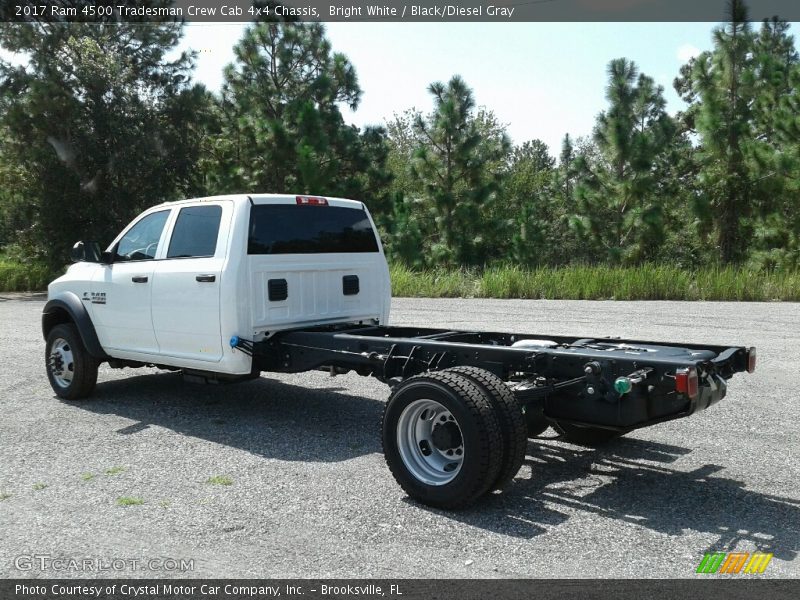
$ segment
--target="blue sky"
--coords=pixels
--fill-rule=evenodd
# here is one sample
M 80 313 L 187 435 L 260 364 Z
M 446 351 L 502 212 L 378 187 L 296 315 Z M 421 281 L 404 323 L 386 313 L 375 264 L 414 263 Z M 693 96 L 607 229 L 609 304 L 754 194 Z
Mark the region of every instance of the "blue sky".
M 682 63 L 693 54 L 711 47 L 712 23 L 331 23 L 326 26 L 334 50 L 345 53 L 355 65 L 364 94 L 357 112 L 345 111 L 345 119 L 358 125 L 377 124 L 412 106 L 427 112 L 433 105 L 425 87 L 434 80 L 446 80 L 458 72 L 474 90 L 477 103 L 491 108 L 505 125 L 516 144 L 535 138 L 543 139 L 556 155 L 565 132 L 578 136 L 590 134 L 597 113 L 604 108 L 605 68 L 611 59 L 624 56 L 634 59 L 642 70 L 664 86 L 671 112 L 683 108 L 671 85 Z M 199 51 L 197 78 L 212 89 L 220 88 L 222 67 L 232 59 L 231 48 L 242 34 L 241 24 L 201 24 L 188 26 L 184 44 Z

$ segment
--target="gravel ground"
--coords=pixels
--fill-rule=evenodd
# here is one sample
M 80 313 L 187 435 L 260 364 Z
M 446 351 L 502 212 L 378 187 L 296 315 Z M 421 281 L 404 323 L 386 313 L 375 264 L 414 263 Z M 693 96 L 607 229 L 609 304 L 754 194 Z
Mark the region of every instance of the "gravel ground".
M 193 558 L 195 568 L 183 577 L 691 577 L 705 551 L 764 550 L 776 555 L 764 576 L 800 577 L 800 433 L 800 407 L 794 381 L 800 369 L 800 311 L 797 304 L 447 300 L 398 299 L 394 301 L 393 324 L 573 335 L 609 335 L 670 341 L 759 346 L 759 369 L 754 376 L 739 375 L 730 383 L 728 399 L 699 415 L 635 432 L 601 450 L 589 450 L 548 438 L 529 443 L 528 457 L 512 489 L 464 512 L 450 513 L 421 506 L 407 499 L 384 466 L 377 429 L 387 389 L 379 382 L 350 375 L 333 378 L 321 373 L 271 377 L 226 387 L 185 384 L 178 375 L 148 370 L 102 370 L 94 399 L 74 404 L 55 399 L 44 373 L 39 319 L 43 296 L 0 297 L 0 354 L 4 370 L 0 387 L 0 577 L 70 575 L 74 573 L 15 569 L 15 557 L 35 554 L 61 558 L 93 557 L 107 566 L 111 559 Z M 176 576 L 175 571 L 134 570 L 129 562 L 119 576 Z M 142 505 L 118 506 L 121 496 L 143 500 Z M 227 477 L 229 486 L 207 482 L 214 476 Z

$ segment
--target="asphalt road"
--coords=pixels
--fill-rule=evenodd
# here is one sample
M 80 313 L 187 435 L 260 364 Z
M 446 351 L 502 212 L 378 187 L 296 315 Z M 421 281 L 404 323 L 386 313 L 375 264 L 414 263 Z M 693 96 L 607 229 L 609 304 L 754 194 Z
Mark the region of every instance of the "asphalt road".
M 765 577 L 800 577 L 800 404 L 797 390 L 800 367 L 800 307 L 796 304 L 446 300 L 399 299 L 394 302 L 393 323 L 585 336 L 614 335 L 658 340 L 759 346 L 759 369 L 754 376 L 739 375 L 730 383 L 728 399 L 699 415 L 635 432 L 601 450 L 588 450 L 549 438 L 529 443 L 528 458 L 511 489 L 461 513 L 432 510 L 408 500 L 389 474 L 380 451 L 378 425 L 387 390 L 381 383 L 353 375 L 332 378 L 322 373 L 272 377 L 227 387 L 184 384 L 179 375 L 148 370 L 102 370 L 94 399 L 73 404 L 55 399 L 45 377 L 39 319 L 42 296 L 6 296 L 0 300 L 0 499 L 0 577 L 76 575 L 80 572 L 43 570 L 23 557 L 93 558 L 102 569 L 118 558 L 127 562 L 121 572 L 102 571 L 101 576 L 175 576 L 177 572 L 133 570 L 131 561 L 157 558 L 194 559 L 194 569 L 181 575 L 207 577 L 690 577 L 706 551 L 761 550 L 775 553 Z M 142 505 L 118 506 L 121 496 L 142 500 Z M 229 477 L 230 485 L 207 483 L 214 476 Z

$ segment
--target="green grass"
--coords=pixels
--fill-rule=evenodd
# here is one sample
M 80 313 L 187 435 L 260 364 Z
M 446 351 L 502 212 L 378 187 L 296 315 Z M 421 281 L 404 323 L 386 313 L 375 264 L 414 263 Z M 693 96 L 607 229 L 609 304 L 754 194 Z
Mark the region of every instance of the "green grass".
M 90 473 L 86 472 L 88 473 L 83 473 L 80 478 L 84 481 L 90 481 L 94 479 L 95 478 L 95 474 L 94 473 Z
M 0 501 L 3 501 L 8 499 L 12 497 L 12 495 L 7 493 L 0 493 Z
M 463 270 L 432 269 L 428 270 L 413 270 L 401 265 L 392 265 L 391 269 L 392 291 L 394 296 L 419 297 L 476 297 L 480 295 L 480 282 L 477 271 Z
M 120 466 L 115 466 L 106 470 L 105 473 L 108 476 L 113 476 L 121 473 L 125 471 L 125 468 Z
M 0 292 L 31 291 L 39 291 L 46 290 L 48 283 L 57 276 L 47 266 L 37 263 L 25 263 L 10 259 L 0 254 Z
M 45 483 L 38 482 L 33 485 L 33 490 L 38 491 L 43 490 L 49 486 Z
M 116 499 L 116 505 L 124 507 L 132 506 L 136 506 L 144 504 L 144 500 L 140 498 L 134 497 L 121 497 Z
M 206 483 L 214 485 L 220 485 L 229 486 L 233 484 L 233 480 L 231 477 L 223 475 L 218 475 L 216 476 L 212 476 L 207 479 Z
M 494 267 L 483 270 L 412 270 L 402 265 L 392 265 L 391 270 L 393 295 L 400 297 L 436 297 L 604 300 L 697 300 L 720 301 L 800 301 L 800 272 L 788 271 L 757 271 L 732 267 L 714 267 L 690 271 L 676 267 L 653 265 L 633 267 L 585 266 L 525 269 L 517 267 Z

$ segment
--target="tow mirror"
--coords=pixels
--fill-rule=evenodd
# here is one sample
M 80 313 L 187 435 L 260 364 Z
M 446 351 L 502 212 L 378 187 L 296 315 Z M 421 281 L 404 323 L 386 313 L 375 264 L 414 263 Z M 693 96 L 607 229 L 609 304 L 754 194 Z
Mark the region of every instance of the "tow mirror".
M 101 251 L 100 244 L 95 241 L 78 241 L 73 247 L 71 251 L 71 260 L 74 262 L 91 262 L 96 263 L 101 262 Z

